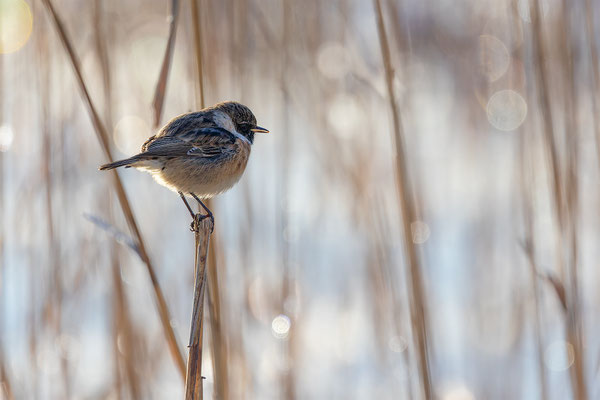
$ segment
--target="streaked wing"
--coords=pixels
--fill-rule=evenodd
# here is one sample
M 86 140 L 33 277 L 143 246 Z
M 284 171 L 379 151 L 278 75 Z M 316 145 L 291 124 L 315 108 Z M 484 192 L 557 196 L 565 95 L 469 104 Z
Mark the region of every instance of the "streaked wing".
M 174 157 L 187 155 L 188 151 L 194 146 L 188 142 L 187 142 L 174 137 L 163 136 L 161 137 L 156 137 L 150 142 L 144 145 L 145 149 L 139 156 L 158 157 Z
M 191 112 L 176 117 L 170 120 L 161 130 L 156 136 L 179 136 L 191 130 L 204 128 L 217 127 L 214 121 L 214 113 L 211 111 L 199 111 L 197 112 Z
M 183 114 L 172 119 L 157 133 L 149 138 L 142 146 L 141 151 L 145 152 L 150 144 L 159 137 L 182 137 L 196 130 L 212 128 L 218 128 L 214 121 L 214 113 L 211 111 L 200 111 Z
M 160 156 L 165 157 L 188 156 L 207 158 L 213 158 L 233 153 L 235 150 L 235 136 L 226 130 L 221 128 L 209 127 L 193 129 L 175 136 L 156 136 L 149 139 L 142 148 L 141 156 L 152 157 Z
M 225 148 L 222 147 L 204 146 L 202 147 L 192 147 L 189 151 L 188 149 L 187 155 L 192 156 L 200 157 L 204 157 L 208 158 L 220 156 L 224 152 Z

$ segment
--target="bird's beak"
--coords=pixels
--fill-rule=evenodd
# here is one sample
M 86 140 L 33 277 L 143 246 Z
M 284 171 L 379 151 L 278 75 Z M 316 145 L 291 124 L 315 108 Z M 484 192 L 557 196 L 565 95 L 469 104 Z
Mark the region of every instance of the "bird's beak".
M 256 128 L 251 128 L 250 131 L 257 133 L 269 133 L 269 130 L 266 129 L 258 126 L 254 127 Z

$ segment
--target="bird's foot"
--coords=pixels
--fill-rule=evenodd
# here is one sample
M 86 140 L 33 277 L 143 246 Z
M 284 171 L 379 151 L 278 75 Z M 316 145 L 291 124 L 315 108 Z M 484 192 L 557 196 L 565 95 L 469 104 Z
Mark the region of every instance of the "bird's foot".
M 201 214 L 199 213 L 194 215 L 194 219 L 191 223 L 190 230 L 193 232 L 198 233 L 200 230 L 200 223 L 205 219 L 209 218 L 210 220 L 210 233 L 212 234 L 214 230 L 214 217 L 212 213 L 206 214 Z

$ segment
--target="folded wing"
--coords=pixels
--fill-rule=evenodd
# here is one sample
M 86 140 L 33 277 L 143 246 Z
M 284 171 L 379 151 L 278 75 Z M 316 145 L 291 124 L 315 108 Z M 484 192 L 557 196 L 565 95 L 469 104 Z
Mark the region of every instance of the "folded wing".
M 144 159 L 156 157 L 173 157 L 184 156 L 206 158 L 213 158 L 230 155 L 235 151 L 235 136 L 225 129 L 214 127 L 206 127 L 190 130 L 182 133 L 176 136 L 155 136 L 150 138 L 142 147 L 142 151 L 137 157 Z

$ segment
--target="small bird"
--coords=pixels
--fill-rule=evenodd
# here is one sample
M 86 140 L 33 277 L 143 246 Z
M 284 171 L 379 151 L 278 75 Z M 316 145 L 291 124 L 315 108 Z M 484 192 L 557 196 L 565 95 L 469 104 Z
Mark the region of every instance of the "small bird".
M 127 168 L 132 167 L 150 172 L 156 181 L 179 194 L 194 219 L 194 214 L 185 197 L 189 195 L 196 199 L 207 213 L 202 218 L 210 217 L 213 221 L 213 214 L 201 200 L 210 198 L 231 188 L 241 177 L 247 164 L 255 133 L 269 133 L 267 129 L 257 126 L 256 118 L 249 108 L 237 102 L 227 101 L 196 112 L 187 113 L 171 119 L 157 134 L 152 136 L 142 145 L 140 153 L 131 157 L 100 166 L 99 170 L 108 170 L 123 166 Z

